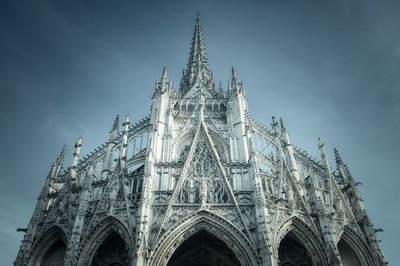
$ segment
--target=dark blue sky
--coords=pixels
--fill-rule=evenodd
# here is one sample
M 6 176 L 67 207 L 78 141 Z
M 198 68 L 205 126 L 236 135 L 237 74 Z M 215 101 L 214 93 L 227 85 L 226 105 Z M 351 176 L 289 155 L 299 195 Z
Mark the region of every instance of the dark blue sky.
M 136 120 L 148 114 L 155 81 L 160 77 L 162 66 L 167 65 L 170 78 L 179 84 L 182 70 L 186 64 L 193 30 L 195 13 L 199 10 L 210 64 L 216 80 L 226 85 L 232 65 L 236 67 L 246 89 L 251 114 L 265 124 L 269 124 L 271 115 L 284 118 L 294 143 L 318 158 L 317 137 L 322 137 L 330 152 L 330 160 L 333 166 L 332 147 L 337 147 L 356 179 L 364 184 L 360 190 L 373 224 L 386 230 L 379 235 L 386 258 L 393 264 L 400 261 L 397 244 L 400 237 L 399 186 L 400 86 L 400 1 L 345 0 L 333 1 L 154 1 L 39 1 L 0 1 L 0 168 L 0 265 L 10 265 L 17 253 L 23 234 L 15 232 L 16 228 L 26 226 L 32 214 L 38 194 L 51 164 L 64 143 L 69 147 L 67 164 L 71 162 L 73 144 L 79 136 L 83 136 L 83 153 L 87 153 L 106 140 L 115 115 L 130 113 Z

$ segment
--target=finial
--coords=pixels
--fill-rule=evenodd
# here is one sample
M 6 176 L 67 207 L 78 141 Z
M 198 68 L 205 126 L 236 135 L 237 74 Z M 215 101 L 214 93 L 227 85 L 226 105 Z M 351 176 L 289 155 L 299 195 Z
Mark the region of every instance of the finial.
M 196 13 L 195 12 L 196 19 L 196 23 L 199 24 L 200 11 L 198 9 Z

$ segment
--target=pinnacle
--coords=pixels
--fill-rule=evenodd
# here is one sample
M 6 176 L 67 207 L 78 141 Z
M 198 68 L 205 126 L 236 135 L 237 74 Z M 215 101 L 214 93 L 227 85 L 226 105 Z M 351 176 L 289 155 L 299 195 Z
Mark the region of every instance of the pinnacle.
M 341 165 L 342 164 L 342 160 L 340 155 L 337 149 L 335 148 L 334 147 L 335 160 L 337 165 Z
M 205 46 L 203 38 L 203 34 L 199 23 L 199 19 L 197 17 L 192 41 L 192 45 L 189 57 L 188 67 L 188 71 L 190 67 L 194 67 L 193 64 L 195 63 L 200 64 L 196 67 L 198 68 L 202 67 L 208 67 L 208 64 L 206 54 Z
M 181 88 L 182 92 L 187 92 L 196 82 L 198 80 L 202 81 L 204 85 L 208 85 L 208 84 L 212 79 L 212 75 L 208 67 L 208 62 L 207 55 L 203 38 L 203 34 L 201 28 L 198 17 L 197 16 L 192 40 L 191 47 L 189 55 L 187 67 L 183 74 Z
M 276 128 L 278 124 L 275 119 L 275 116 L 272 116 L 272 121 L 271 125 L 273 130 L 275 133 L 276 135 Z
M 161 80 L 168 79 L 167 71 L 167 67 L 165 66 L 164 65 L 162 72 L 162 76 Z
M 236 92 L 240 91 L 239 90 L 238 86 L 239 84 L 238 75 L 236 69 L 233 67 L 232 66 L 231 73 L 231 89 L 235 91 Z
M 231 73 L 231 78 L 232 84 L 237 82 L 238 81 L 238 77 L 236 69 L 233 67 L 232 66 Z
M 285 126 L 282 118 L 280 118 L 280 124 L 281 132 L 286 132 L 286 127 Z
M 59 169 L 61 169 L 64 161 L 65 153 L 66 149 L 66 145 L 63 145 L 59 155 L 58 156 L 56 160 L 52 165 L 51 167 L 47 178 L 48 180 L 56 178 L 56 177 L 58 173 Z
M 112 127 L 110 133 L 112 133 L 116 131 L 118 131 L 119 125 L 119 115 L 117 115 L 115 119 Z
M 59 155 L 57 159 L 58 162 L 62 162 L 64 160 L 66 149 L 66 145 L 63 145 Z

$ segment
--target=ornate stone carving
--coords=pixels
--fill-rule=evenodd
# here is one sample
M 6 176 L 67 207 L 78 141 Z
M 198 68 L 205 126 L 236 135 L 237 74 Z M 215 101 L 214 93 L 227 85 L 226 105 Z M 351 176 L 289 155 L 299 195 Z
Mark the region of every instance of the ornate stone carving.
M 169 79 L 165 67 L 161 79 L 156 84 L 150 115 L 131 126 L 126 118 L 123 132 L 119 132 L 119 118 L 114 121 L 108 141 L 80 160 L 81 140 L 77 144 L 71 168 L 61 174 L 62 160 L 60 156 L 54 163 L 39 196 L 38 203 L 28 227 L 15 265 L 31 265 L 46 252 L 48 242 L 55 236 L 63 240 L 68 247 L 65 257 L 67 266 L 98 264 L 167 265 L 168 261 L 184 242 L 200 232 L 205 232 L 228 250 L 224 255 L 234 253 L 241 265 L 276 265 L 285 263 L 322 265 L 335 264 L 334 258 L 339 258 L 336 246 L 341 239 L 351 247 L 362 265 L 384 265 L 385 261 L 374 230 L 362 203 L 354 179 L 336 151 L 337 172 L 332 172 L 321 144 L 322 164 L 291 144 L 288 132 L 281 120 L 280 127 L 274 118 L 270 129 L 249 117 L 247 102 L 244 87 L 233 68 L 228 88 L 215 88 L 213 75 L 209 69 L 200 26 L 197 20 L 189 61 L 178 91 Z M 279 252 L 279 247 L 284 237 L 292 237 L 299 245 L 288 245 Z M 206 249 L 206 254 L 215 254 Z M 228 261 L 215 259 L 220 263 Z

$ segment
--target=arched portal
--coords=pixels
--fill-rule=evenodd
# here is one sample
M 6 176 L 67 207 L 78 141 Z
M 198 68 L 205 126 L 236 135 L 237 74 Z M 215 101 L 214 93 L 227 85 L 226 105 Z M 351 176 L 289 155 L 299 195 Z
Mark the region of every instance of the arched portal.
M 341 261 L 343 266 L 361 266 L 361 264 L 356 254 L 349 244 L 347 244 L 345 240 L 341 239 L 337 245 L 341 259 Z
M 38 237 L 34 242 L 32 246 L 32 261 L 27 265 L 36 266 L 63 266 L 66 252 L 66 249 L 68 241 L 64 232 L 61 228 L 57 226 L 53 226 Z
M 122 266 L 129 265 L 133 258 L 134 246 L 133 248 L 134 242 L 131 237 L 130 233 L 125 225 L 115 217 L 108 216 L 93 227 L 82 241 L 80 247 L 81 251 L 77 265 L 106 266 Z
M 129 266 L 129 254 L 125 242 L 118 233 L 112 231 L 108 236 L 100 245 L 95 254 L 91 262 L 91 266 Z
M 236 227 L 222 217 L 203 209 L 186 216 L 177 223 L 173 225 L 160 237 L 152 248 L 154 251 L 147 262 L 147 265 L 160 266 L 165 266 L 174 261 L 170 259 L 181 246 L 184 251 L 184 244 L 188 239 L 189 243 L 194 243 L 190 239 L 198 234 L 205 234 L 201 232 L 206 230 L 207 237 L 212 239 L 217 246 L 227 247 L 229 249 L 235 254 L 237 260 L 240 264 L 238 265 L 259 265 L 257 261 L 259 258 L 251 243 L 245 235 Z M 224 255 L 231 254 L 232 253 L 228 252 Z M 235 265 L 239 264 L 231 264 Z
M 278 229 L 277 235 L 275 239 L 274 253 L 278 258 L 278 265 L 292 266 L 295 265 L 305 265 L 309 266 L 314 265 L 328 266 L 328 263 L 325 257 L 324 248 L 324 244 L 316 232 L 305 222 L 300 217 L 294 216 L 288 219 L 281 224 Z
M 188 239 L 184 241 L 174 253 L 168 262 L 167 266 L 182 266 L 186 265 L 197 266 L 211 266 L 215 265 L 224 266 L 237 266 L 241 265 L 234 253 L 225 243 L 203 229 L 197 233 L 193 235 Z
M 66 250 L 66 246 L 64 242 L 60 239 L 59 239 L 51 246 L 50 247 L 45 254 L 40 264 L 40 266 L 63 266 L 64 264 L 64 259 Z
M 305 247 L 301 244 L 297 238 L 293 233 L 289 232 L 281 241 L 278 252 L 279 256 L 279 266 L 309 266 L 314 265 L 312 258 L 310 254 Z
M 341 260 L 343 266 L 351 265 L 357 266 L 364 265 L 368 266 L 377 265 L 374 262 L 371 250 L 366 241 L 364 236 L 358 233 L 348 226 L 344 226 L 339 232 L 337 238 L 338 239 L 337 246 Z

